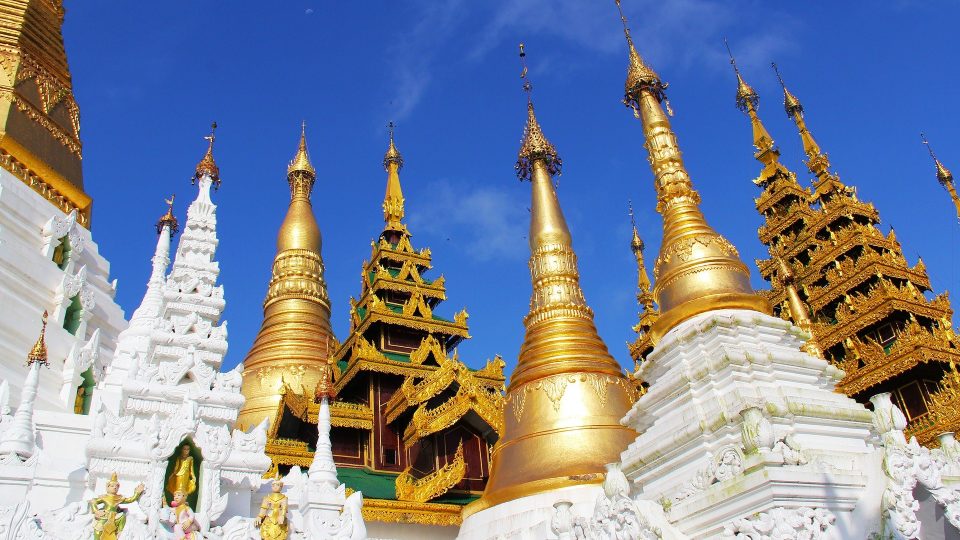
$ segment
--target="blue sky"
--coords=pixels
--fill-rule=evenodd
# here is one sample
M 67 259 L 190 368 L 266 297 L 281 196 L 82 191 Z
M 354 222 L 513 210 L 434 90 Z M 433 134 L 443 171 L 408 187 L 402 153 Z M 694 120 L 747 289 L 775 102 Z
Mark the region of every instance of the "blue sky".
M 278 231 L 289 197 L 284 168 L 294 153 L 301 119 L 306 120 L 311 155 L 319 174 L 312 201 L 324 238 L 323 252 L 337 335 L 346 337 L 349 296 L 359 294 L 359 269 L 381 227 L 387 121 L 397 122 L 397 143 L 407 162 L 401 174 L 414 244 L 433 248 L 435 275 L 446 275 L 449 300 L 440 311 L 449 315 L 467 306 L 473 338 L 460 347 L 461 358 L 475 366 L 499 352 L 512 367 L 521 343 L 531 287 L 526 264 L 529 186 L 517 181 L 513 169 L 526 112 L 515 48 L 525 41 L 538 118 L 565 161 L 558 191 L 575 239 L 586 297 L 596 313 L 598 328 L 616 358 L 629 365 L 625 344 L 636 320 L 635 267 L 629 247 L 628 199 L 632 198 L 649 260 L 655 259 L 662 231 L 639 123 L 621 103 L 627 56 L 613 0 L 418 0 L 387 2 L 337 2 L 320 0 L 138 3 L 68 1 L 64 33 L 82 120 L 86 190 L 94 197 L 93 235 L 119 283 L 118 301 L 129 316 L 143 295 L 163 197 L 176 192 L 180 219 L 194 192 L 189 182 L 211 120 L 219 122 L 216 155 L 224 185 L 213 195 L 218 205 L 221 277 L 226 292 L 230 347 L 226 366 L 242 361 L 258 329 Z M 735 84 L 721 39 L 728 37 L 746 79 L 761 95 L 760 114 L 782 150 L 783 161 L 808 182 L 798 136 L 782 109 L 781 94 L 768 62 L 776 60 L 790 88 L 806 106 L 808 124 L 843 179 L 880 210 L 884 231 L 893 224 L 910 263 L 923 255 L 936 291 L 960 289 L 957 254 L 960 227 L 917 134 L 924 129 L 945 163 L 960 172 L 960 113 L 955 106 L 958 72 L 955 25 L 960 16 L 957 0 L 803 3 L 709 0 L 623 1 L 639 49 L 669 84 L 675 128 L 709 222 L 739 248 L 757 287 L 765 287 L 751 261 L 767 254 L 755 235 L 762 222 L 754 207 L 759 164 L 753 161 L 749 123 L 734 105 Z

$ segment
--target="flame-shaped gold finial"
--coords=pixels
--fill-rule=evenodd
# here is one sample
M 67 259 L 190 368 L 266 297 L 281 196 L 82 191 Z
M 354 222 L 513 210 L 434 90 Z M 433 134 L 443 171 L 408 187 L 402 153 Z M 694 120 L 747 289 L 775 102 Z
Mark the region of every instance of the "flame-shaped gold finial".
M 165 199 L 164 201 L 168 206 L 167 212 L 158 220 L 156 226 L 158 234 L 162 233 L 163 227 L 168 227 L 172 238 L 179 230 L 179 225 L 177 220 L 173 213 L 173 206 L 175 198 L 175 194 L 172 194 L 169 199 Z
M 791 317 L 794 323 L 810 336 L 809 340 L 800 348 L 811 355 L 823 358 L 824 354 L 816 339 L 813 330 L 813 323 L 809 315 L 809 308 L 801 299 L 795 283 L 795 275 L 791 267 L 782 257 L 775 256 L 779 268 L 778 277 L 786 293 Z
M 644 255 L 645 245 L 639 234 L 635 221 L 634 213 L 632 205 L 632 201 L 628 201 L 629 213 L 632 229 L 631 249 L 635 256 L 637 267 L 638 278 L 637 289 L 637 298 L 639 303 L 648 311 L 654 310 L 654 300 L 652 290 L 652 285 L 648 275 L 644 260 Z
M 384 158 L 384 166 L 388 174 L 385 196 L 382 205 L 386 226 L 385 230 L 402 232 L 406 230 L 401 222 L 405 215 L 404 200 L 400 179 L 399 172 L 403 165 L 403 159 L 394 142 L 394 124 L 391 120 L 388 124 L 389 134 L 389 146 Z
M 40 334 L 38 338 L 27 356 L 27 365 L 30 366 L 37 362 L 42 366 L 48 366 L 48 360 L 47 349 L 45 341 L 45 331 L 47 326 L 48 316 L 48 312 L 45 310 L 42 315 L 42 326 Z
M 789 174 L 779 162 L 779 151 L 775 148 L 773 139 L 759 118 L 757 110 L 759 106 L 759 96 L 755 90 L 746 83 L 739 70 L 726 38 L 724 43 L 737 78 L 738 84 L 736 96 L 736 104 L 739 109 L 747 114 L 751 121 L 753 136 L 753 143 L 757 151 L 754 157 L 766 166 L 760 178 L 769 178 L 774 176 L 778 170 L 784 174 Z
M 752 87 L 745 82 L 740 72 L 726 38 L 724 38 L 724 44 L 730 58 L 730 62 L 735 72 L 738 83 L 736 98 L 737 107 L 742 111 L 747 112 L 749 108 L 757 109 L 759 101 L 759 97 Z
M 663 101 L 669 114 L 672 116 L 673 112 L 664 92 L 670 85 L 662 81 L 660 77 L 643 59 L 634 45 L 627 20 L 623 12 L 620 0 L 615 0 L 623 26 L 623 30 L 628 44 L 629 62 L 625 87 L 624 104 L 632 109 L 635 116 L 639 119 L 639 102 L 636 98 L 642 89 L 648 89 L 658 101 Z
M 215 139 L 215 131 L 217 127 L 217 122 L 212 122 L 210 134 L 203 138 L 208 141 L 208 147 L 206 153 L 196 167 L 195 174 L 192 180 L 193 184 L 197 182 L 204 176 L 209 176 L 215 189 L 219 188 L 221 181 L 219 174 L 219 169 L 214 160 L 213 151 Z
M 632 404 L 633 388 L 599 336 L 579 283 L 579 273 L 571 236 L 560 205 L 551 173 L 559 164 L 555 151 L 546 141 L 532 113 L 528 112 L 524 143 L 517 169 L 521 178 L 530 179 L 532 199 L 530 210 L 530 269 L 533 288 L 529 312 L 523 320 L 526 330 L 518 361 L 507 388 L 503 436 L 493 450 L 490 476 L 482 498 L 464 509 L 464 517 L 488 507 L 531 494 L 600 479 L 606 463 L 617 461 L 620 453 L 636 436 L 635 432 L 619 423 Z M 597 388 L 603 389 L 604 400 L 597 399 Z M 531 142 L 531 133 L 537 134 L 538 143 Z
M 840 183 L 837 175 L 831 174 L 829 170 L 831 166 L 828 155 L 823 152 L 806 125 L 804 115 L 804 109 L 798 100 L 787 88 L 776 63 L 770 63 L 774 70 L 784 92 L 784 107 L 787 114 L 794 122 L 798 129 L 803 147 L 808 160 L 806 164 L 809 171 L 813 173 L 819 181 L 828 181 L 841 189 L 848 189 Z
M 320 403 L 324 397 L 329 400 L 332 400 L 335 394 L 334 387 L 331 375 L 331 367 L 329 363 L 325 363 L 320 366 L 320 375 L 319 380 L 315 388 L 314 399 L 315 403 Z
M 306 142 L 305 129 L 305 121 L 302 121 L 301 129 L 301 136 L 299 142 L 298 149 L 294 157 L 288 165 L 287 171 L 288 175 L 298 172 L 306 173 L 314 177 L 316 176 L 316 171 L 310 160 Z
M 552 176 L 560 175 L 562 171 L 562 160 L 554 147 L 544 135 L 535 115 L 532 99 L 532 85 L 527 77 L 528 71 L 525 60 L 525 47 L 522 42 L 519 46 L 519 54 L 522 65 L 521 77 L 523 81 L 523 89 L 527 94 L 527 119 L 515 169 L 519 178 L 523 180 L 532 180 L 533 163 L 540 159 L 546 167 L 548 172 Z
M 929 153 L 935 164 L 937 180 L 948 192 L 955 206 L 958 217 L 960 220 L 960 200 L 954 183 L 954 179 L 951 171 L 945 167 L 937 157 L 928 141 L 923 133 L 920 133 L 923 144 L 927 147 Z
M 663 85 L 658 78 L 642 79 L 631 86 L 629 77 L 625 101 L 642 121 L 646 144 L 658 199 L 657 210 L 663 217 L 664 237 L 654 269 L 654 296 L 662 314 L 649 330 L 654 344 L 667 332 L 681 322 L 700 313 L 720 309 L 747 309 L 770 313 L 768 302 L 753 291 L 749 281 L 749 271 L 740 259 L 736 248 L 709 225 L 699 207 L 700 199 L 686 170 L 676 138 L 667 116 L 661 106 Z M 628 39 L 633 58 L 633 41 Z

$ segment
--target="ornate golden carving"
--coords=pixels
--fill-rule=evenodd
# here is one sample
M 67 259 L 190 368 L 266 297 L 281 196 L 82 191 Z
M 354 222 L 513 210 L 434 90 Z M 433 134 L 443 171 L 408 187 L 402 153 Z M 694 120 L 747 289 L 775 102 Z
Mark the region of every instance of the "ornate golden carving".
M 461 441 L 454 456 L 453 460 L 434 472 L 416 480 L 410 473 L 411 467 L 406 468 L 395 480 L 397 498 L 402 501 L 412 501 L 422 503 L 443 495 L 464 478 L 466 471 L 463 450 L 463 442 Z

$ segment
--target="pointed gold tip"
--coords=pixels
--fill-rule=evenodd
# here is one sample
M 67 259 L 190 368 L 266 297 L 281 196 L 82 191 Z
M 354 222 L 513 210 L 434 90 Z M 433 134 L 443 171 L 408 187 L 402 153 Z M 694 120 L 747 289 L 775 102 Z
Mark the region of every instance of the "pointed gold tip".
M 522 67 L 521 77 L 524 81 L 523 90 L 527 93 L 528 99 L 527 107 L 528 113 L 521 146 L 515 167 L 518 177 L 522 180 L 531 180 L 535 161 L 543 161 L 548 173 L 553 177 L 562 173 L 562 161 L 555 148 L 544 135 L 535 115 L 531 94 L 532 90 L 532 85 L 527 78 L 527 67 L 525 59 L 526 55 L 524 44 L 520 43 L 520 56 Z
M 301 136 L 299 142 L 298 149 L 296 154 L 289 164 L 287 170 L 288 176 L 295 172 L 302 172 L 315 177 L 316 171 L 311 162 L 308 154 L 305 131 L 305 120 L 302 124 Z
M 949 184 L 953 184 L 953 177 L 952 172 L 943 165 L 934 152 L 929 142 L 923 133 L 921 133 L 921 138 L 923 143 L 927 148 L 929 153 L 935 164 L 937 178 L 940 183 L 946 187 Z
M 219 187 L 221 182 L 219 174 L 219 169 L 214 160 L 213 152 L 215 137 L 215 131 L 217 127 L 216 121 L 211 124 L 211 133 L 203 138 L 208 141 L 208 147 L 206 153 L 196 167 L 195 174 L 192 180 L 195 183 L 205 176 L 209 176 L 215 188 Z
M 40 334 L 38 338 L 27 357 L 27 365 L 29 366 L 38 363 L 42 366 L 48 366 L 48 361 L 47 350 L 45 340 L 45 331 L 47 326 L 48 316 L 48 312 L 45 310 L 42 315 L 42 326 Z
M 775 62 L 771 62 L 771 66 L 775 72 L 784 94 L 784 107 L 786 114 L 790 117 L 794 117 L 798 115 L 802 116 L 804 111 L 803 107 L 799 100 L 788 90 L 784 82 L 777 66 Z
M 384 157 L 383 164 L 385 170 L 389 170 L 389 166 L 392 162 L 397 165 L 397 170 L 402 169 L 403 165 L 403 158 L 396 146 L 394 140 L 394 134 L 395 126 L 394 122 L 390 121 L 387 126 L 389 131 L 389 142 L 388 149 Z
M 175 194 L 172 194 L 169 199 L 164 200 L 168 207 L 167 211 L 159 220 L 156 225 L 158 234 L 161 234 L 164 227 L 168 227 L 170 232 L 170 236 L 174 236 L 178 232 L 179 228 L 178 222 L 173 213 L 173 206 L 175 198 Z
M 755 110 L 759 103 L 759 97 L 752 87 L 745 82 L 740 72 L 726 38 L 724 38 L 724 43 L 730 59 L 730 63 L 734 69 L 738 84 L 736 96 L 736 103 L 738 108 L 742 111 L 746 112 L 751 107 Z

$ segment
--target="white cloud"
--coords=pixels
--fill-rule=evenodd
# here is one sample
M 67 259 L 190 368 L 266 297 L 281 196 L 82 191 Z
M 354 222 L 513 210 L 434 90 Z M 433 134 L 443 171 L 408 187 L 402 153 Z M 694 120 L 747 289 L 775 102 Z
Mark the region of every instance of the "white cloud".
M 462 253 L 480 262 L 496 259 L 524 259 L 528 256 L 527 229 L 529 219 L 525 204 L 526 198 L 502 189 L 487 186 L 473 187 L 441 181 L 430 183 L 417 198 L 417 206 L 410 208 L 410 230 L 435 236 L 444 241 L 448 241 Z
M 468 55 L 468 61 L 478 61 L 505 40 L 522 36 L 525 40 L 540 35 L 562 38 L 588 50 L 603 54 L 625 54 L 624 43 L 615 6 L 612 1 L 556 0 L 487 0 L 483 2 L 467 2 L 463 0 L 425 0 L 419 4 L 417 22 L 392 53 L 395 68 L 391 118 L 403 119 L 419 104 L 429 83 L 441 46 L 456 35 L 474 44 Z M 752 70 L 767 66 L 770 60 L 793 49 L 792 36 L 797 27 L 796 21 L 767 4 L 752 4 L 747 0 L 736 2 L 724 0 L 627 0 L 622 4 L 630 23 L 634 39 L 643 54 L 662 71 L 682 69 L 705 69 L 716 71 L 728 69 L 721 39 L 727 34 L 742 66 Z

